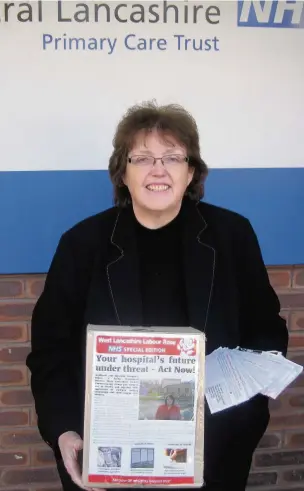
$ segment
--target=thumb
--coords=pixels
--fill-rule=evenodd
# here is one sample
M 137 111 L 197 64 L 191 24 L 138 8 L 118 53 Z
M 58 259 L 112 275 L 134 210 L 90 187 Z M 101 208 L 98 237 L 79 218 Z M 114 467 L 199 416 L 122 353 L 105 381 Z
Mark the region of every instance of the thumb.
M 74 459 L 76 459 L 77 461 L 78 456 L 78 452 L 82 450 L 83 448 L 83 442 L 81 438 L 79 436 L 73 443 L 72 452 Z
M 83 440 L 81 438 L 77 438 L 74 443 L 74 448 L 77 452 L 78 451 L 83 449 Z

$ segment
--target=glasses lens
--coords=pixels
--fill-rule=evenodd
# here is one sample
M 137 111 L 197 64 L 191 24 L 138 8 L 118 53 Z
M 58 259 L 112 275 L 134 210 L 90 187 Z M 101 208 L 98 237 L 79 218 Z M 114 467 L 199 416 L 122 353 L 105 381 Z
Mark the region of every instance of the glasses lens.
M 130 162 L 135 165 L 143 166 L 148 165 L 153 165 L 155 161 L 155 158 L 152 156 L 142 155 L 144 156 L 137 155 L 139 156 L 133 156 L 130 158 Z M 164 165 L 170 165 L 179 164 L 184 162 L 188 160 L 185 156 L 177 154 L 172 154 L 174 155 L 167 155 L 163 157 L 161 159 Z
M 150 156 L 134 156 L 132 157 L 131 158 L 131 162 L 136 165 L 149 165 L 153 164 L 154 160 L 154 158 Z
M 185 161 L 185 157 L 181 155 L 169 155 L 164 157 L 163 156 L 163 160 L 164 164 L 177 164 L 181 163 Z

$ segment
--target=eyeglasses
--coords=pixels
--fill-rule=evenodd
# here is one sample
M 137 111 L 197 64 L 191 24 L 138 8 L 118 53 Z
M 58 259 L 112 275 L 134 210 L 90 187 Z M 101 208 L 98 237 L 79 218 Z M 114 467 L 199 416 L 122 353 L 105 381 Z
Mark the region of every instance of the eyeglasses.
M 132 156 L 128 158 L 128 162 L 138 166 L 154 166 L 157 160 L 161 160 L 161 161 L 164 166 L 167 165 L 175 165 L 190 161 L 189 160 L 188 157 L 182 155 L 176 154 L 174 155 L 168 155 L 161 157 L 157 158 L 152 156 L 146 155 L 138 155 Z

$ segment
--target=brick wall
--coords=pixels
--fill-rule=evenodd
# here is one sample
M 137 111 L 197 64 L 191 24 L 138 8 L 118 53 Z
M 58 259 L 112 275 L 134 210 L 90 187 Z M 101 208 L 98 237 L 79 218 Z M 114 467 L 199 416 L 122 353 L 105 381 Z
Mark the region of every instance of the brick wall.
M 51 451 L 42 441 L 36 429 L 32 397 L 29 388 L 29 376 L 24 361 L 29 350 L 30 332 L 30 318 L 33 307 L 43 285 L 44 277 L 35 275 L 26 276 L 0 276 L 0 491 L 60 491 L 60 487 Z M 304 374 L 279 398 L 271 404 L 272 415 L 269 429 L 255 455 L 249 486 L 250 491 L 271 491 L 304 490 Z M 287 318 L 291 338 L 288 357 L 296 362 L 304 365 L 304 267 L 295 267 L 269 268 L 270 280 L 280 296 L 283 315 Z

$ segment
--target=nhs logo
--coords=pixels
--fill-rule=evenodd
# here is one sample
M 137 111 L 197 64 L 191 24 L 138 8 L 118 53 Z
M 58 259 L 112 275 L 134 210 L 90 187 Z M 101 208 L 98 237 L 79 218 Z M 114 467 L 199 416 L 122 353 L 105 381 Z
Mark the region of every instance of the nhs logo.
M 122 351 L 122 346 L 114 346 L 110 345 L 109 347 L 108 345 L 108 352 L 116 352 L 121 353 Z
M 280 28 L 304 28 L 304 1 L 296 0 L 266 0 L 260 1 L 242 0 L 238 0 L 238 26 L 243 27 L 257 27 Z

